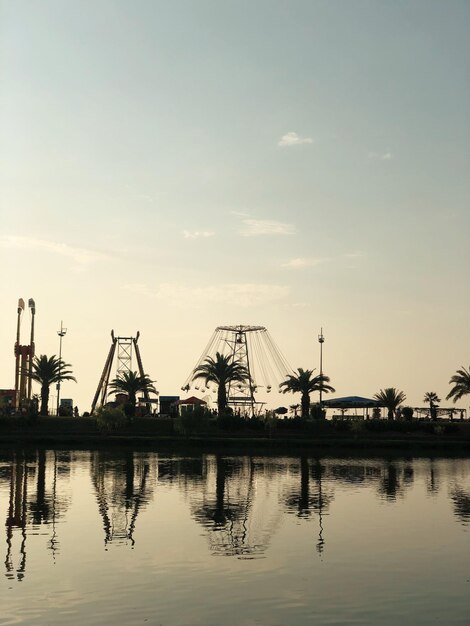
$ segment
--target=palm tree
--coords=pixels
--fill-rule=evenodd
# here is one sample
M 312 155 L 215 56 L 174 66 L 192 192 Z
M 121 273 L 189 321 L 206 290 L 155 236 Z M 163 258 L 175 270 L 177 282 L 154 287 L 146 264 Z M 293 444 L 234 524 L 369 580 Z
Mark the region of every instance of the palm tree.
M 31 374 L 26 374 L 41 385 L 41 393 L 40 391 L 41 402 L 40 415 L 48 415 L 48 409 L 50 385 L 65 380 L 71 380 L 77 382 L 70 369 L 71 366 L 55 356 L 47 357 L 45 354 L 38 357 L 34 357 Z
M 321 390 L 326 393 L 336 391 L 333 387 L 329 385 L 330 378 L 324 374 L 315 376 L 312 379 L 313 370 L 306 370 L 298 368 L 296 373 L 287 375 L 286 380 L 281 383 L 279 387 L 282 393 L 292 392 L 301 394 L 301 418 L 308 418 L 310 407 L 310 393 Z
M 114 394 L 121 393 L 127 394 L 130 407 L 130 415 L 132 418 L 135 414 L 135 410 L 137 399 L 137 393 L 140 391 L 144 393 L 157 393 L 152 380 L 145 374 L 141 375 L 135 371 L 129 371 L 127 372 L 123 372 L 109 384 L 110 392 Z
M 437 393 L 433 392 L 426 392 L 423 401 L 429 403 L 430 409 L 430 415 L 431 419 L 435 420 L 436 418 L 436 412 L 435 405 L 436 405 L 441 402 L 440 398 L 438 397 Z
M 388 410 L 388 419 L 393 420 L 395 416 L 397 408 L 406 398 L 405 393 L 394 388 L 387 388 L 380 391 L 374 395 L 374 398 L 382 403 Z
M 227 386 L 233 383 L 245 383 L 249 378 L 249 373 L 245 365 L 238 361 L 234 361 L 232 356 L 227 356 L 217 352 L 214 358 L 209 356 L 194 370 L 193 381 L 199 379 L 204 379 L 206 386 L 210 383 L 215 383 L 218 387 L 217 396 L 218 416 L 224 415 L 227 407 Z
M 455 373 L 450 379 L 449 384 L 453 384 L 454 386 L 446 397 L 446 399 L 452 398 L 454 403 L 460 399 L 465 395 L 470 394 L 470 367 L 466 370 L 462 365 L 462 368 Z

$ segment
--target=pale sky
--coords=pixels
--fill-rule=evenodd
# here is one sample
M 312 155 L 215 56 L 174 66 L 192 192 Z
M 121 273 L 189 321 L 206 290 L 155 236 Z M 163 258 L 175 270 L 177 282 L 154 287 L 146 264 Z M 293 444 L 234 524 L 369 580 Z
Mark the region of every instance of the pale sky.
M 2 314 L 0 328 L 0 388 L 14 387 L 14 346 L 18 297 L 36 299 L 36 354 L 57 354 L 60 322 L 67 328 L 62 357 L 72 365 L 79 384 L 64 383 L 61 394 L 88 411 L 111 343 L 110 330 L 125 337 L 139 332 L 144 367 L 162 395 L 176 395 L 218 324 L 265 325 L 292 367 L 319 368 L 318 331 L 325 329 L 324 367 L 339 395 L 374 395 L 381 387 L 399 387 L 413 406 L 422 405 L 424 392 L 435 391 L 444 399 L 455 369 L 470 365 L 470 242 L 470 3 L 465 0 L 232 1 L 0 0 L 0 254 L 2 285 Z M 29 320 L 24 316 L 23 343 L 27 343 Z M 279 406 L 279 399 L 272 395 L 268 406 Z M 456 406 L 469 407 L 468 396 Z

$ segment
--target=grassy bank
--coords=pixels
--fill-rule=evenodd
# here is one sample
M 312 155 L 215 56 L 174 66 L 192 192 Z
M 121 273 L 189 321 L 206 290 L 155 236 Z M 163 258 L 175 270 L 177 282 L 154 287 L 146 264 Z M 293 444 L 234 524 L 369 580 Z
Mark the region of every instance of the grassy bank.
M 268 425 L 261 422 L 229 423 L 206 422 L 202 424 L 186 423 L 172 419 L 139 418 L 117 430 L 108 432 L 101 430 L 94 418 L 41 417 L 31 421 L 20 418 L 1 418 L 0 423 L 0 443 L 24 445 L 34 444 L 88 446 L 118 446 L 129 445 L 142 447 L 157 446 L 178 451 L 188 448 L 236 450 L 242 452 L 251 450 L 270 451 L 296 450 L 335 452 L 353 450 L 365 452 L 372 450 L 399 450 L 405 452 L 417 452 L 454 451 L 460 453 L 470 453 L 470 423 L 464 422 L 445 423 L 415 422 L 364 422 L 357 424 L 334 423 L 322 421 L 302 423 L 293 421 Z

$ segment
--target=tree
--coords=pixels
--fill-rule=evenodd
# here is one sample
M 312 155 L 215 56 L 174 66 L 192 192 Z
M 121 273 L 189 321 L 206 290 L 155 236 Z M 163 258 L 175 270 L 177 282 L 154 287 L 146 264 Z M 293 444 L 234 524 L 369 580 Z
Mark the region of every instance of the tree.
M 298 368 L 296 374 L 289 374 L 285 380 L 279 386 L 281 393 L 301 393 L 301 418 L 308 418 L 310 409 L 310 394 L 321 389 L 325 393 L 336 391 L 333 387 L 329 385 L 330 378 L 324 374 L 315 376 L 312 379 L 313 370 L 306 370 Z
M 128 395 L 128 403 L 130 407 L 130 416 L 133 417 L 135 413 L 138 392 L 149 393 L 157 393 L 152 380 L 145 374 L 141 375 L 135 371 L 124 372 L 112 381 L 109 383 L 110 393 L 114 394 L 123 393 Z
M 429 403 L 430 409 L 430 415 L 431 419 L 435 420 L 436 418 L 436 405 L 441 402 L 440 398 L 438 397 L 437 393 L 433 392 L 426 392 L 423 401 Z
M 70 380 L 77 382 L 70 369 L 71 365 L 58 358 L 54 355 L 50 357 L 41 354 L 39 357 L 34 357 L 31 374 L 28 373 L 33 381 L 40 383 L 41 389 L 40 393 L 41 401 L 40 415 L 48 415 L 49 393 L 51 384 L 58 383 L 59 381 Z
M 450 378 L 449 384 L 453 384 L 454 386 L 446 397 L 446 399 L 452 398 L 454 403 L 456 402 L 464 396 L 470 394 L 470 367 L 466 370 L 463 366 Z
M 249 373 L 246 367 L 238 361 L 234 361 L 232 356 L 227 356 L 217 352 L 214 358 L 209 356 L 194 371 L 193 380 L 204 379 L 206 385 L 214 382 L 217 386 L 217 397 L 218 415 L 221 416 L 226 412 L 227 406 L 227 387 L 232 383 L 245 383 L 249 378 Z
M 388 418 L 393 421 L 398 407 L 406 398 L 405 393 L 394 388 L 388 388 L 381 390 L 375 394 L 374 398 L 380 402 L 381 402 L 383 406 L 387 408 L 388 412 Z

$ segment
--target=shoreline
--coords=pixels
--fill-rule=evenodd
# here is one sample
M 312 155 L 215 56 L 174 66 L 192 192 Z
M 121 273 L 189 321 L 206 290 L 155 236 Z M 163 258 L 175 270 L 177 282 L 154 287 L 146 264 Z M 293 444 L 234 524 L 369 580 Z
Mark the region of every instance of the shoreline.
M 385 453 L 399 451 L 404 454 L 422 453 L 433 454 L 440 453 L 470 455 L 470 423 L 459 424 L 458 432 L 447 433 L 401 432 L 333 432 L 316 423 L 313 430 L 302 432 L 277 431 L 269 432 L 258 432 L 246 430 L 235 432 L 206 431 L 179 433 L 174 432 L 174 424 L 145 419 L 138 420 L 130 426 L 118 431 L 105 433 L 101 432 L 92 418 L 62 418 L 48 417 L 32 422 L 11 418 L 0 420 L 0 447 L 25 446 L 65 446 L 111 448 L 125 447 L 165 449 L 176 452 L 188 449 L 203 451 L 215 450 L 232 452 L 236 450 L 281 453 L 285 451 L 295 451 L 301 453 L 329 454 L 339 452 L 369 454 L 373 451 Z

